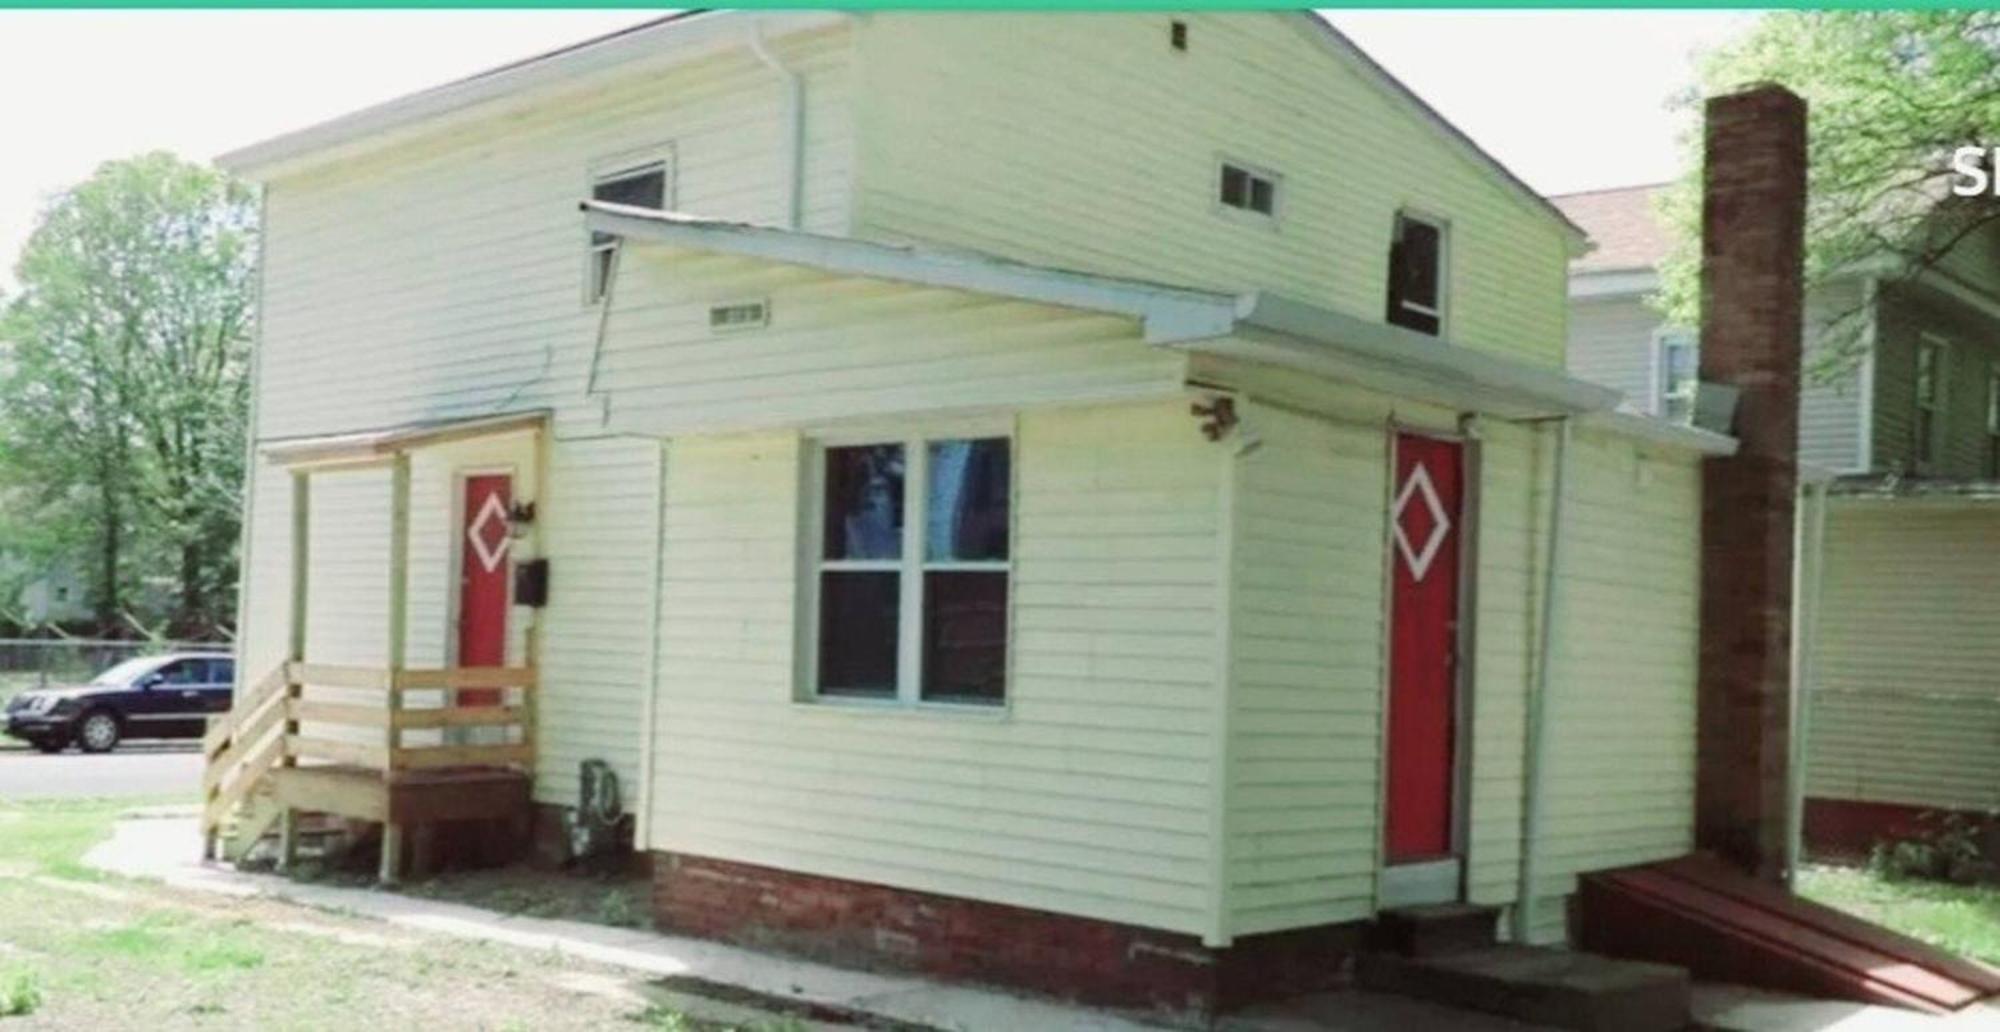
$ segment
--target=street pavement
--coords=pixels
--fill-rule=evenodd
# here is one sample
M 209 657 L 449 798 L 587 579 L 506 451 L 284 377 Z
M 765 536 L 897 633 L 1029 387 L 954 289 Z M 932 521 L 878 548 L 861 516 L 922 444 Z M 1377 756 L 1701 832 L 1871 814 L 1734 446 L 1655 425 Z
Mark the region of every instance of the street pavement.
M 70 751 L 55 755 L 43 755 L 8 739 L 0 748 L 0 801 L 43 798 L 66 798 L 180 795 L 192 799 L 197 796 L 202 767 L 198 741 L 122 744 L 114 753 L 93 755 Z

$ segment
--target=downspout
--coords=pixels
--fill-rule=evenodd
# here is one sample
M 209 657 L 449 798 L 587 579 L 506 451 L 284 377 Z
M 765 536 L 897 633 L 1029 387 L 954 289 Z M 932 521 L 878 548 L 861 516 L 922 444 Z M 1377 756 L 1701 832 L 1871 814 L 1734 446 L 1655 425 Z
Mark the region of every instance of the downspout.
M 1554 647 L 1554 625 L 1558 615 L 1557 596 L 1561 573 L 1562 531 L 1566 506 L 1565 485 L 1571 427 L 1569 416 L 1556 419 L 1549 524 L 1540 607 L 1533 683 L 1527 700 L 1523 754 L 1523 804 L 1521 834 L 1521 851 L 1512 931 L 1515 942 L 1528 942 L 1534 923 L 1535 885 L 1539 875 L 1540 859 L 1538 850 L 1544 811 L 1546 727 Z
M 804 126 L 804 84 L 802 76 L 795 70 L 787 66 L 770 50 L 764 37 L 761 22 L 752 21 L 746 41 L 753 54 L 778 77 L 785 93 L 784 110 L 785 137 L 784 146 L 787 179 L 786 228 L 795 230 L 801 227 L 804 168 L 803 130 Z
M 1809 744 L 1810 710 L 1816 670 L 1817 633 L 1827 516 L 1828 481 L 1822 480 L 1805 486 L 1804 493 L 1808 499 L 1799 516 L 1798 540 L 1803 544 L 1794 579 L 1794 616 L 1791 750 L 1789 759 L 1786 870 L 1788 883 L 1794 879 L 1803 855 L 1803 826 Z
M 1240 473 L 1243 460 L 1262 446 L 1262 438 L 1247 425 L 1239 421 L 1227 440 L 1221 456 L 1217 492 L 1219 546 L 1217 553 L 1217 607 L 1219 615 L 1216 642 L 1216 692 L 1209 823 L 1210 841 L 1209 928 L 1202 940 L 1205 947 L 1221 949 L 1233 943 L 1232 915 L 1229 898 L 1229 825 L 1234 701 L 1234 593 L 1238 541 L 1236 519 Z M 1218 397 L 1240 408 L 1248 406 L 1245 399 L 1234 394 L 1209 395 L 1209 404 L 1219 404 Z

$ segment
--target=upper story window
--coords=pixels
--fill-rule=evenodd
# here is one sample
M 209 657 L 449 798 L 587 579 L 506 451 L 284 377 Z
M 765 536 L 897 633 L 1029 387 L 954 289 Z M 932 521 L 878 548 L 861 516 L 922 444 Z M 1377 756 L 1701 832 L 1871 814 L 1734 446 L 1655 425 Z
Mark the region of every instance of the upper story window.
M 816 695 L 886 701 L 996 705 L 1005 700 L 1008 663 L 1011 507 L 1011 440 L 995 437 L 916 437 L 821 448 L 809 530 L 816 536 L 811 600 L 815 610 L 808 682 Z
M 665 209 L 668 193 L 669 163 L 663 159 L 623 167 L 596 175 L 593 181 L 591 195 L 593 200 L 658 210 Z M 594 231 L 591 235 L 588 269 L 587 298 L 592 304 L 602 299 L 610 279 L 616 238 L 609 234 Z
M 1388 262 L 1388 292 L 1386 318 L 1389 323 L 1434 336 L 1442 334 L 1444 308 L 1445 232 L 1442 223 L 1404 212 L 1396 215 Z
M 1275 173 L 1239 162 L 1224 160 L 1220 163 L 1218 177 L 1218 202 L 1222 207 L 1273 218 L 1277 215 L 1280 177 Z
M 1986 399 L 1985 476 L 1992 479 L 2000 479 L 2000 362 L 1989 366 Z
M 1914 408 L 1912 430 L 1912 453 L 1918 469 L 1928 469 L 1936 460 L 1940 450 L 1939 436 L 1943 427 L 1944 389 L 1948 360 L 1948 347 L 1942 339 L 1926 335 L 1921 338 L 1917 349 L 1914 379 Z
M 1692 416 L 1698 373 L 1698 355 L 1695 336 L 1691 331 L 1680 329 L 1662 330 L 1655 338 L 1653 414 L 1669 421 L 1688 422 Z

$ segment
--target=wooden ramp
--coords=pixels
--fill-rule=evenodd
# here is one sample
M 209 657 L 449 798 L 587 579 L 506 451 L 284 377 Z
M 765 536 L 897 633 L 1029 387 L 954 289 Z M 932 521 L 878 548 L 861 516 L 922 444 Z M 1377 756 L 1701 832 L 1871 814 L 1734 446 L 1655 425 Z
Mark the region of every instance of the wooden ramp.
M 1850 915 L 1799 898 L 1779 888 L 1752 879 L 1710 857 L 1697 855 L 1654 864 L 1584 875 L 1579 892 L 1578 945 L 1598 953 L 1666 963 L 1688 969 L 1699 978 L 1811 996 L 1892 1005 L 1933 1014 L 1952 1013 L 2000 994 L 2000 972 Z

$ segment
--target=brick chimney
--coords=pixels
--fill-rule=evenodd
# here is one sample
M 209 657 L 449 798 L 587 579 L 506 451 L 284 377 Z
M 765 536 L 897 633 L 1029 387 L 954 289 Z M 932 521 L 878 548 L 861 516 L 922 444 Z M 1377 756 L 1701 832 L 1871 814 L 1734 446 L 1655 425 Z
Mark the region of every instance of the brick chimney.
M 1696 843 L 1765 880 L 1783 881 L 1786 871 L 1792 586 L 1801 350 L 1803 229 L 1806 192 L 1806 104 L 1782 86 L 1764 85 L 1707 101 L 1705 163 L 1702 233 L 1700 379 L 1740 390 L 1733 426 L 1741 447 L 1736 456 L 1706 459 L 1703 478 Z

